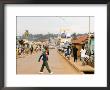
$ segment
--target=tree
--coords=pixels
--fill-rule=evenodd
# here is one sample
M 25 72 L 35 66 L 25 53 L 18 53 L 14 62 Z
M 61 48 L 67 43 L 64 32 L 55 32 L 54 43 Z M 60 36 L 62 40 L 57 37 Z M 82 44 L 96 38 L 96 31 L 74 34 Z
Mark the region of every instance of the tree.
M 76 33 L 73 33 L 72 36 L 75 40 L 77 36 Z
M 25 38 L 28 39 L 29 35 L 29 31 L 27 29 L 24 34 Z

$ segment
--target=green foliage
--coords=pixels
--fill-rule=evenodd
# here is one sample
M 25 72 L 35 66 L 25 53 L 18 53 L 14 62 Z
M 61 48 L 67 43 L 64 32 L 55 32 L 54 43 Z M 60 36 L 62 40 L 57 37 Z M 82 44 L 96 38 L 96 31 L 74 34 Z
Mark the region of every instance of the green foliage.
M 25 38 L 28 39 L 29 35 L 29 31 L 27 29 L 24 34 Z

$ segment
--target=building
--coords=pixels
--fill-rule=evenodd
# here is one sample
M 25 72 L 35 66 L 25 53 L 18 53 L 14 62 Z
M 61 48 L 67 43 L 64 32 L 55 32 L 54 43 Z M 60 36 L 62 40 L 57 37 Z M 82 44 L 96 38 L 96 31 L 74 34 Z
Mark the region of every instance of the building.
M 88 40 L 85 44 L 86 51 L 87 50 L 91 52 L 88 52 L 88 55 L 90 55 L 94 53 L 94 34 L 92 34 L 94 33 L 90 34 L 90 38 Z
M 68 31 L 67 33 L 65 29 L 64 31 L 59 34 L 58 36 L 57 45 L 59 45 L 61 47 L 65 47 L 65 49 L 68 45 L 66 44 L 71 43 L 71 39 L 72 39 L 71 35 Z
M 80 51 L 83 45 L 84 47 L 85 45 L 88 41 L 88 37 L 90 36 L 86 35 L 81 35 L 79 36 L 78 36 L 74 38 L 73 38 L 71 42 L 72 42 L 72 45 L 76 45 L 77 49 L 78 47 L 78 51 L 77 54 L 79 58 L 80 56 Z
M 72 39 L 72 43 L 74 46 L 75 44 L 78 49 L 78 56 L 80 56 L 80 51 L 83 45 L 84 47 L 85 45 L 85 49 L 89 51 L 91 51 L 87 54 L 89 55 L 93 53 L 94 51 L 94 34 L 92 34 L 91 33 L 90 38 L 89 40 L 89 35 L 85 34 L 85 35 L 76 36 L 78 37 Z

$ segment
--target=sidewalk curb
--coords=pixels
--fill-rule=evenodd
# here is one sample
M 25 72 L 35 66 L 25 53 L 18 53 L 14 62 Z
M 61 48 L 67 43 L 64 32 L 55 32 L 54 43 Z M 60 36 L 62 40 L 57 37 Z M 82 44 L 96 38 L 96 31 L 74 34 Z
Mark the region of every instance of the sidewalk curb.
M 75 68 L 78 72 L 83 72 L 80 70 L 73 64 L 63 55 L 58 51 L 57 51 L 69 64 Z
M 78 68 L 75 64 L 70 62 L 63 54 L 58 51 L 57 51 L 68 63 L 72 66 L 79 72 L 81 72 L 88 72 L 84 70 L 84 71 L 83 70 Z M 94 73 L 94 70 L 93 71 Z M 91 72 L 91 71 L 90 70 L 90 72 Z

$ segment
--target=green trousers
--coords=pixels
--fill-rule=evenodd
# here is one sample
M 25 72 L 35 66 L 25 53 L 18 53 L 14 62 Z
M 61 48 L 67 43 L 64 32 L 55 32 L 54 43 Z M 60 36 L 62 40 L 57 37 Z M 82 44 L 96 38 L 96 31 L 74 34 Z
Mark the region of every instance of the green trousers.
M 43 62 L 40 72 L 44 72 L 43 71 L 45 65 L 49 73 L 51 73 L 51 70 L 50 69 L 47 61 L 43 61 Z

